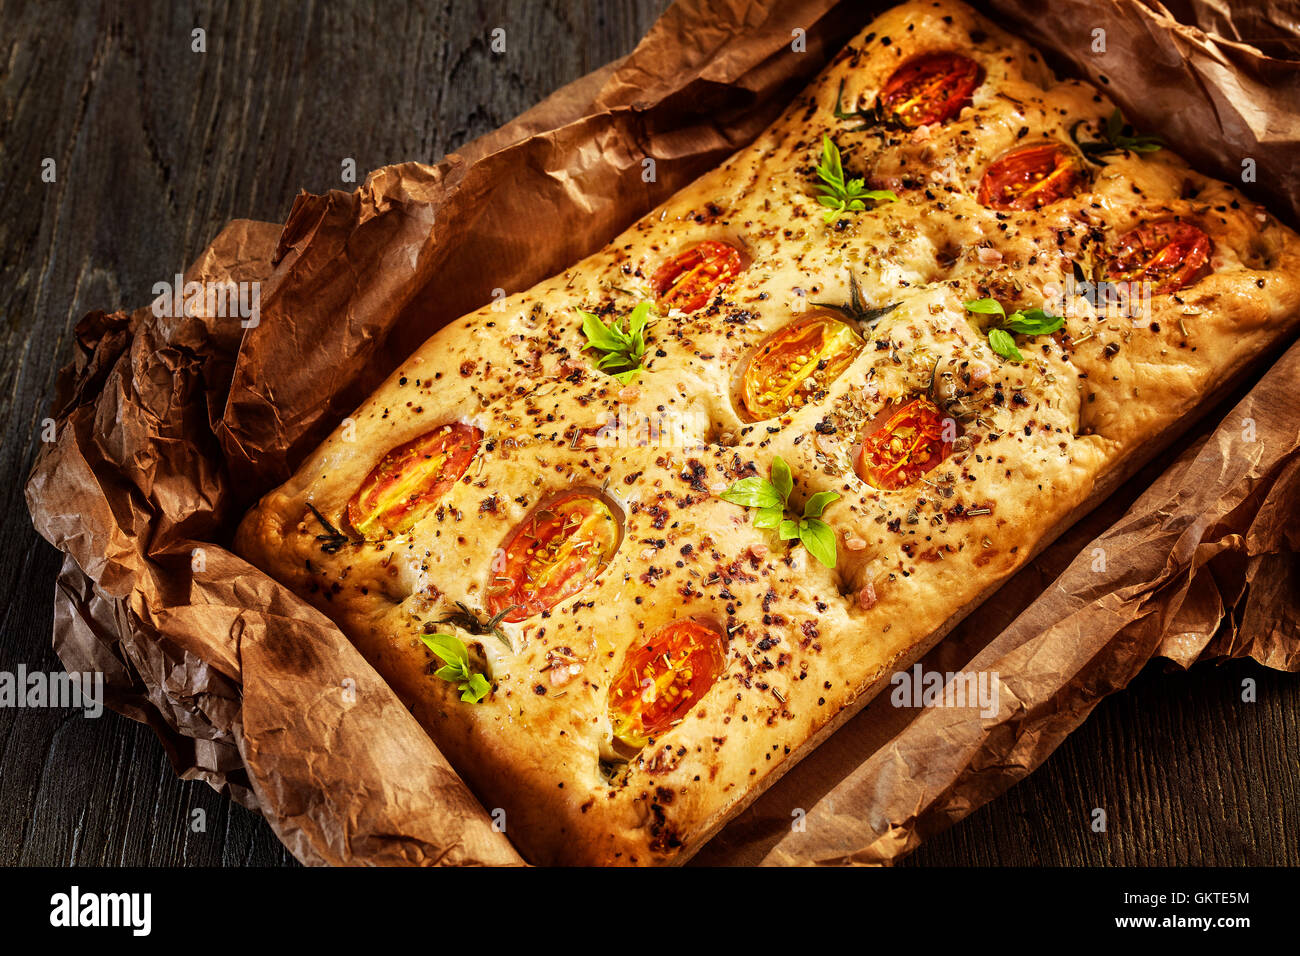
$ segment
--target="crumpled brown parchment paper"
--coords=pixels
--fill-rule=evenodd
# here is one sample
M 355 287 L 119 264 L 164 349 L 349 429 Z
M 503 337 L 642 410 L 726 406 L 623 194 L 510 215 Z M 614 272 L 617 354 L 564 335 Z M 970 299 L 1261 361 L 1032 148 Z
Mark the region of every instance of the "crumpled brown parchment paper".
M 224 547 L 245 507 L 278 482 L 418 344 L 448 320 L 563 269 L 756 135 L 855 31 L 887 4 L 679 1 L 629 56 L 565 87 L 519 118 L 432 166 L 408 163 L 376 170 L 356 193 L 301 194 L 284 225 L 232 222 L 186 271 L 187 282 L 260 282 L 259 324 L 209 314 L 91 313 L 76 326 L 76 359 L 61 373 L 55 396 L 56 440 L 41 451 L 26 490 L 36 530 L 67 555 L 56 587 L 54 644 L 67 669 L 104 672 L 106 704 L 154 728 L 179 774 L 207 782 L 263 814 L 297 858 L 312 864 L 520 864 L 520 857 L 397 699 L 331 622 Z M 1165 458 L 1129 483 L 1147 489 L 1127 510 L 1108 502 L 1056 542 L 932 652 L 926 666 L 988 668 L 1000 676 L 1002 711 L 972 723 L 967 711 L 892 709 L 883 694 L 723 831 L 700 857 L 711 863 L 878 862 L 893 859 L 1027 775 L 1093 708 L 1156 655 L 1178 662 L 1249 655 L 1270 667 L 1300 669 L 1295 515 L 1300 485 L 1300 350 L 1293 349 L 1212 430 L 1202 429 L 1164 472 Z M 1049 51 L 1057 64 L 1102 83 L 1143 127 L 1160 132 L 1206 169 L 1239 178 L 1242 156 L 1258 165 L 1257 195 L 1297 223 L 1296 4 L 1267 4 L 1243 14 L 1220 3 L 1067 2 L 1050 6 L 995 0 L 989 12 Z M 1088 52 L 1093 29 L 1107 30 L 1108 53 Z M 789 807 L 807 808 L 809 826 L 792 832 Z M 1106 574 L 1090 570 L 1095 548 L 1106 552 Z M 642 180 L 643 158 L 656 159 L 655 181 Z M 790 49 L 800 29 L 807 49 Z

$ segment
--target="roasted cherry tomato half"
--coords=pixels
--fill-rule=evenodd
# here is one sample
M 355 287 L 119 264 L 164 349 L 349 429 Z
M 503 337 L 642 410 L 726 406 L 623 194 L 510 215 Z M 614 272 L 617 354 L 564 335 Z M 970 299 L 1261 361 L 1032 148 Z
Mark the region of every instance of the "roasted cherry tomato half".
M 1021 147 L 1008 152 L 988 167 L 979 185 L 978 202 L 987 207 L 1000 210 L 1029 211 L 1071 196 L 1084 184 L 1085 176 L 1080 160 L 1070 148 L 1062 144 L 1050 143 Z
M 743 262 L 739 249 L 727 243 L 713 240 L 705 240 L 665 262 L 652 276 L 652 285 L 660 305 L 666 309 L 675 308 L 688 313 L 700 309 L 712 299 L 717 289 L 731 282 L 743 269 Z
M 463 474 L 475 455 L 483 435 L 480 429 L 471 425 L 457 423 L 444 425 L 393 449 L 374 467 L 348 503 L 347 518 L 353 529 L 365 538 L 386 531 L 402 534 L 406 532 L 437 503 Z
M 944 422 L 947 417 L 929 398 L 919 397 L 904 404 L 892 412 L 881 427 L 864 439 L 857 461 L 857 475 L 873 486 L 885 490 L 894 490 L 911 484 L 942 462 L 952 449 L 952 441 L 945 438 Z
M 845 371 L 865 344 L 861 335 L 848 323 L 827 314 L 818 314 L 789 325 L 771 338 L 749 361 L 742 380 L 742 404 L 751 421 L 775 417 L 790 409 L 801 407 L 820 393 Z
M 495 615 L 512 608 L 503 619 L 508 622 L 519 622 L 548 610 L 579 592 L 602 572 L 617 550 L 621 538 L 619 523 L 610 506 L 598 495 L 572 491 L 536 511 L 512 532 L 504 548 L 503 565 L 496 567 L 488 591 L 489 612 Z
M 1144 224 L 1119 237 L 1103 269 L 1105 278 L 1114 281 L 1147 281 L 1153 284 L 1153 294 L 1172 293 L 1193 282 L 1207 272 L 1213 244 L 1207 234 L 1193 224 L 1172 219 L 1165 219 Z
M 726 668 L 725 638 L 718 631 L 692 620 L 680 620 L 667 625 L 642 644 L 630 650 L 610 687 L 609 708 L 614 735 L 625 746 L 640 750 L 650 737 L 660 734 L 679 722 L 716 681 Z
M 935 53 L 913 57 L 893 72 L 879 95 L 879 111 L 886 120 L 904 128 L 912 128 L 935 123 L 942 123 L 954 117 L 971 102 L 971 94 L 984 80 L 984 71 L 975 61 L 956 53 Z

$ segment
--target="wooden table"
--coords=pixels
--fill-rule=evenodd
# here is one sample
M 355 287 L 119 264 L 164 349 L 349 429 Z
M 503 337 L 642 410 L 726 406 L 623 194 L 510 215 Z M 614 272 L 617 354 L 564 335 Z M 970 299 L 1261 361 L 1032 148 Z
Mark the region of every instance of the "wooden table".
M 4 497 L 0 592 L 6 596 L 0 638 L 0 670 L 60 668 L 50 645 L 53 587 L 60 556 L 34 533 L 22 497 L 57 368 L 71 359 L 70 329 L 90 308 L 135 308 L 151 300 L 151 285 L 179 271 L 234 217 L 282 221 L 297 191 L 342 188 L 341 163 L 350 156 L 360 171 L 411 158 L 430 162 L 525 110 L 548 92 L 630 50 L 664 7 L 664 1 L 394 4 L 382 16 L 372 3 L 201 5 L 197 15 L 170 2 L 91 4 L 56 16 L 40 5 L 4 6 L 0 31 L 0 313 L 3 317 L 0 490 Z M 1153 666 L 1128 691 L 1109 700 L 1034 776 L 914 854 L 907 864 L 1299 864 L 1300 843 L 1300 680 L 1246 662 L 1170 675 Z M 287 864 L 295 862 L 260 818 L 220 797 L 205 785 L 177 780 L 150 730 L 111 712 L 91 721 L 76 711 L 0 709 L 0 864 Z M 507 53 L 490 52 L 490 31 L 505 28 Z M 1256 679 L 1258 702 L 1241 703 L 1241 682 Z M 1107 832 L 1091 832 L 1092 809 L 1107 810 Z M 45 159 L 54 159 L 55 183 L 41 180 Z M 206 52 L 194 52 L 194 28 L 204 29 Z M 207 830 L 193 832 L 194 810 L 204 811 Z

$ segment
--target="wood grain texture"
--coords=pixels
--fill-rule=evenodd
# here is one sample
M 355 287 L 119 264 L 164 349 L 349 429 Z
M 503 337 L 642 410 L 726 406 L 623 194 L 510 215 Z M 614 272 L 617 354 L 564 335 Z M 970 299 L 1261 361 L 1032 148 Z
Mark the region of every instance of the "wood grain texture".
M 339 187 L 343 159 L 354 158 L 358 172 L 410 158 L 430 162 L 518 114 L 559 86 L 631 50 L 665 5 L 664 0 L 534 2 L 173 4 L 164 0 L 60 6 L 0 0 L 0 430 L 0 541 L 0 670 L 59 668 L 49 643 L 58 554 L 35 535 L 22 496 L 57 369 L 71 358 L 71 327 L 90 308 L 132 308 L 149 301 L 151 286 L 181 270 L 231 218 L 281 220 L 300 187 L 317 192 Z M 1152 665 L 1128 692 L 1111 699 L 1032 777 L 915 853 L 906 864 L 1300 864 L 1300 680 L 1246 663 L 1168 676 Z M 0 709 L 0 865 L 293 865 L 264 821 L 199 784 L 177 780 L 150 730 L 111 713 L 90 721 L 76 711 Z M 1240 702 L 1241 681 L 1257 680 L 1258 702 Z M 489 32 L 506 29 L 506 53 L 491 53 Z M 1107 832 L 1092 832 L 1091 812 L 1107 810 Z M 206 53 L 192 53 L 192 29 L 206 31 Z M 45 158 L 56 161 L 56 183 L 40 179 Z M 192 828 L 195 811 L 203 811 L 206 829 Z

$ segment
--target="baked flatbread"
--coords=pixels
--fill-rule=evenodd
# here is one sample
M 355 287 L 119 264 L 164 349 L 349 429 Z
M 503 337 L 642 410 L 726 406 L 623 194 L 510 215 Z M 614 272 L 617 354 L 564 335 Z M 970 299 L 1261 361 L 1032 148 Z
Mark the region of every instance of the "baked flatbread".
M 1300 241 L 1261 207 L 1112 121 L 1113 104 L 1086 83 L 1056 80 L 1033 50 L 957 2 L 913 2 L 871 23 L 759 139 L 564 273 L 454 322 L 427 341 L 284 483 L 247 515 L 236 549 L 333 618 L 402 698 L 489 810 L 504 809 L 507 835 L 532 863 L 663 864 L 682 860 L 1088 507 L 1294 327 L 1300 310 Z M 1124 311 L 1077 294 L 1103 281 L 1131 293 Z

